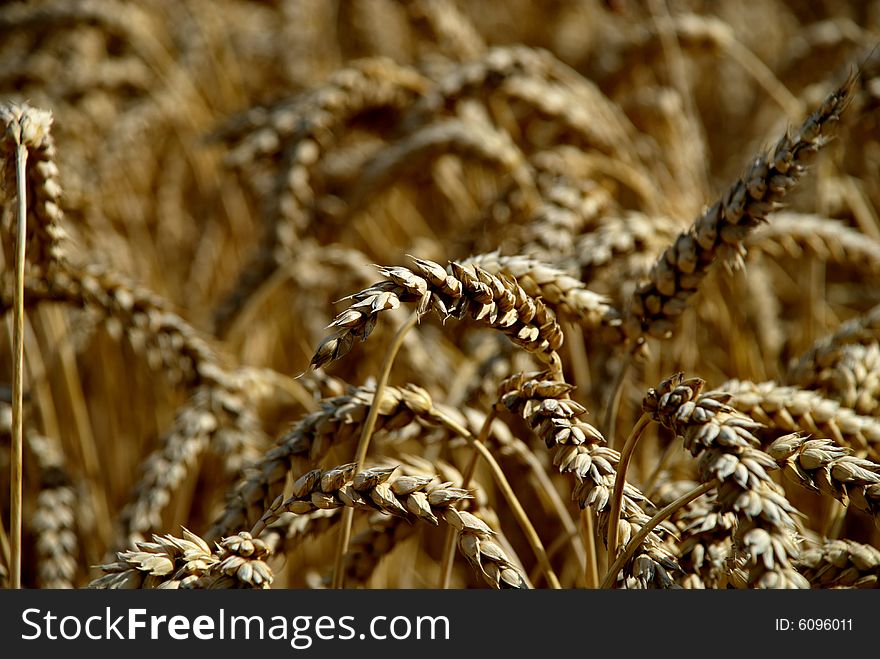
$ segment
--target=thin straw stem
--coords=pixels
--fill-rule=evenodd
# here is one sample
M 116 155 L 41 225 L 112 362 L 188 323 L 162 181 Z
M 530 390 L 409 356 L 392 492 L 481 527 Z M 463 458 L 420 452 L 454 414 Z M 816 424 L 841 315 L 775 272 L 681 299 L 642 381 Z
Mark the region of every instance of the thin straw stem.
M 456 538 L 455 530 L 451 526 L 447 532 L 441 564 L 441 577 L 439 588 L 448 590 L 451 578 Z M 461 487 L 467 489 L 475 471 L 479 458 L 479 453 L 474 449 L 464 471 Z M 489 435 L 492 423 L 498 412 L 493 408 L 485 418 L 476 441 L 485 442 Z
M 25 175 L 28 153 L 19 133 L 16 151 L 16 166 L 18 213 L 17 236 L 15 259 L 14 317 L 13 326 L 13 362 L 11 462 L 11 509 L 10 538 L 11 563 L 10 568 L 10 586 L 14 589 L 21 589 L 22 509 L 23 458 L 23 424 L 22 420 L 23 382 L 24 293 L 24 276 L 27 222 L 26 187 Z
M 501 492 L 508 504 L 519 526 L 539 563 L 542 567 L 549 586 L 555 589 L 560 589 L 561 585 L 553 569 L 542 542 L 503 471 L 490 451 L 465 428 L 452 419 L 443 414 L 439 414 L 435 417 L 444 425 L 466 439 L 485 461 L 492 473 L 494 482 Z
M 627 544 L 613 563 L 607 573 L 601 587 L 603 589 L 611 588 L 619 571 L 632 556 L 648 535 L 660 524 L 682 507 L 716 487 L 721 483 L 717 478 L 709 482 L 700 485 L 668 505 L 653 516 Z
M 398 330 L 394 337 L 386 355 L 376 387 L 368 415 L 360 436 L 355 459 L 357 466 L 356 471 L 362 469 L 366 458 L 372 434 L 378 417 L 380 402 L 387 384 L 395 357 L 398 353 L 407 332 L 415 326 L 419 319 L 419 312 L 413 312 L 408 319 Z M 340 541 L 337 545 L 337 552 L 335 558 L 332 583 L 334 588 L 338 589 L 343 588 L 345 575 L 344 562 L 350 543 L 354 509 L 347 506 L 343 512 Z
M 598 564 L 598 554 L 596 546 L 596 537 L 592 511 L 586 508 L 581 511 L 583 543 L 586 551 L 585 572 L 585 584 L 587 589 L 595 589 L 599 587 Z
M 633 453 L 645 429 L 652 420 L 647 413 L 643 413 L 627 439 L 621 453 L 616 475 L 614 489 L 612 494 L 607 533 L 607 543 L 609 560 L 613 560 L 616 556 L 619 524 L 624 486 L 626 482 L 626 472 Z

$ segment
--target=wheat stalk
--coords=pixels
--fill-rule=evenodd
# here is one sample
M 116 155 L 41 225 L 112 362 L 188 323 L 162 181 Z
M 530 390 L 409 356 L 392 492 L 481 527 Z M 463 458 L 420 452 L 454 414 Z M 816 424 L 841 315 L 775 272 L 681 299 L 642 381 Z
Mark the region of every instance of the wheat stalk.
M 27 106 L 6 105 L 0 108 L 0 120 L 4 125 L 3 148 L 14 150 L 17 209 L 16 242 L 14 271 L 15 275 L 13 325 L 12 442 L 10 490 L 11 510 L 10 516 L 11 556 L 10 582 L 12 588 L 21 588 L 22 533 L 23 433 L 22 404 L 23 394 L 23 357 L 25 266 L 27 242 L 27 164 L 30 149 L 52 149 L 49 131 L 52 121 L 52 113 Z M 56 217 L 48 215 L 37 218 L 50 239 L 54 239 Z M 50 243 L 49 256 L 54 254 Z

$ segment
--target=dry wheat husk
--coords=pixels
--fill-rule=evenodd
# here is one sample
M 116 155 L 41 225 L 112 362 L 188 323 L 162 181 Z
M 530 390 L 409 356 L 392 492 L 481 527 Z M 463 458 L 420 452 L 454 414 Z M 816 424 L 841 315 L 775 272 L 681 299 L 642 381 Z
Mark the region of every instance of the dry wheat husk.
M 592 292 L 579 280 L 551 265 L 534 258 L 522 255 L 503 256 L 497 252 L 486 254 L 471 256 L 463 261 L 463 265 L 474 265 L 494 275 L 510 277 L 519 283 L 528 295 L 545 301 L 560 318 L 573 320 L 589 331 L 595 333 L 598 340 L 616 344 L 624 340 L 619 312 L 606 297 Z

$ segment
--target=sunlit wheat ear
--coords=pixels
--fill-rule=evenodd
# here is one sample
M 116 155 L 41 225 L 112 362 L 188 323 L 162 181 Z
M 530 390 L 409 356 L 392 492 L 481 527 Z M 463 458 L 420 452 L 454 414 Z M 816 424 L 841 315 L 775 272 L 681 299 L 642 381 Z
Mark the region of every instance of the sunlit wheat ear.
M 568 275 L 560 269 L 530 257 L 518 255 L 504 257 L 496 252 L 488 254 L 472 256 L 463 261 L 464 265 L 477 266 L 496 276 L 507 276 L 516 280 L 530 296 L 541 299 L 554 310 L 558 317 L 571 320 L 581 325 L 588 334 L 595 334 L 596 340 L 614 344 L 625 341 L 620 313 L 607 298 L 591 291 L 579 280 Z
M 846 506 L 852 506 L 866 512 L 874 518 L 875 525 L 880 529 L 880 464 L 854 456 L 850 450 L 842 447 L 827 439 L 810 438 L 797 435 L 787 435 L 775 440 L 767 449 L 768 454 L 777 462 L 791 480 L 808 489 L 834 498 Z
M 555 369 L 559 369 L 559 358 L 556 352 L 563 342 L 563 333 L 553 314 L 541 300 L 528 295 L 515 280 L 498 277 L 475 265 L 463 265 L 453 261 L 447 269 L 429 260 L 415 259 L 414 267 L 384 267 L 380 271 L 387 279 L 350 297 L 355 301 L 348 309 L 337 316 L 329 327 L 337 332 L 325 338 L 317 348 L 309 364 L 314 369 L 339 359 L 349 352 L 356 338 L 365 341 L 372 331 L 381 312 L 397 308 L 404 302 L 413 303 L 420 314 L 432 311 L 445 320 L 450 317 L 464 319 L 502 332 L 515 344 Z
M 135 549 L 118 552 L 116 562 L 98 566 L 105 574 L 92 581 L 88 587 L 95 589 L 172 589 L 185 588 L 208 589 L 266 589 L 271 586 L 274 576 L 267 562 L 272 552 L 265 542 L 244 531 L 222 539 L 213 550 L 203 539 L 184 528 L 182 537 L 154 535 L 152 541 L 135 543 Z
M 375 467 L 354 473 L 357 465 L 351 463 L 326 470 L 315 470 L 305 474 L 294 482 L 292 497 L 285 499 L 281 496 L 269 507 L 252 531 L 257 534 L 283 513 L 305 514 L 317 509 L 349 508 L 372 511 L 377 509 L 385 514 L 401 516 L 435 525 L 442 519 L 457 531 L 459 550 L 489 585 L 495 588 L 527 588 L 523 573 L 492 538 L 495 533 L 482 520 L 470 513 L 458 510 L 455 504 L 471 497 L 468 492 L 431 477 L 393 475 L 398 467 Z

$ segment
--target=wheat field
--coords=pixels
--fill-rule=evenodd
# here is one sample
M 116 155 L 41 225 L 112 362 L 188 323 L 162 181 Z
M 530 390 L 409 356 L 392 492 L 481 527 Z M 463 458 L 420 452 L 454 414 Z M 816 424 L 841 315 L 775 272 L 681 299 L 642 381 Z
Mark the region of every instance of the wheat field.
M 0 196 L 3 326 L 0 363 L 0 586 L 39 588 L 876 588 L 880 583 L 880 1 L 796 2 L 745 0 L 490 0 L 31 0 L 0 5 Z

